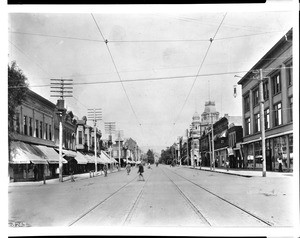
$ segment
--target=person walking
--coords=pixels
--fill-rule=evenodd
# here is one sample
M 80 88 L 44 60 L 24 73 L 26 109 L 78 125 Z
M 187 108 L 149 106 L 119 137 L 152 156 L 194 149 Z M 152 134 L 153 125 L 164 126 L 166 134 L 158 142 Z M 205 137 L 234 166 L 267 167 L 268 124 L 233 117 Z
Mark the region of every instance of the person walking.
M 127 174 L 128 175 L 129 175 L 131 171 L 131 166 L 128 162 L 126 166 Z
M 226 168 L 228 172 L 229 170 L 229 160 L 226 160 Z
M 139 180 L 145 181 L 144 177 L 143 176 L 144 169 L 142 163 L 140 163 L 138 171 L 139 175 L 139 179 L 137 180 L 141 181 Z
M 279 157 L 278 157 L 277 161 L 279 165 L 279 172 L 283 172 L 282 166 L 283 162 L 282 159 L 282 155 L 283 154 L 279 153 Z
M 108 169 L 106 164 L 105 163 L 103 168 L 104 174 L 104 176 L 107 177 L 107 169 Z

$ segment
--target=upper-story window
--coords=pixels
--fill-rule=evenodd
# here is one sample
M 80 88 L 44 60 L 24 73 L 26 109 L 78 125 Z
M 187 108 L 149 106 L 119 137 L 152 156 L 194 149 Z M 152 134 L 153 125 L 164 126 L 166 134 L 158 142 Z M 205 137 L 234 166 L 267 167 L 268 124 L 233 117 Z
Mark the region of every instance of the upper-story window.
M 273 95 L 277 94 L 281 92 L 281 81 L 280 72 L 277 73 L 273 76 L 272 77 L 273 93 Z
M 259 132 L 260 130 L 260 114 L 258 113 L 254 115 L 254 130 L 255 132 Z
M 40 121 L 36 120 L 35 125 L 35 129 L 36 135 L 34 136 L 38 138 L 39 136 L 39 122 Z
M 49 140 L 52 140 L 52 128 L 50 124 L 49 127 Z
M 254 108 L 257 104 L 258 106 L 259 100 L 259 92 L 258 88 L 257 88 L 253 90 L 253 106 Z
M 19 133 L 20 133 L 20 114 L 18 113 L 16 113 L 16 132 Z
M 287 111 L 291 112 L 289 114 L 289 120 L 290 122 L 293 121 L 293 97 L 290 97 L 289 100 L 289 110 Z
M 24 116 L 24 123 L 23 121 L 24 125 L 24 135 L 25 135 L 29 134 L 27 133 L 28 123 L 28 117 L 26 116 Z
M 249 135 L 250 133 L 250 118 L 251 117 L 245 119 L 245 135 Z
M 291 86 L 293 82 L 293 72 L 292 68 L 293 66 L 292 62 L 288 62 L 290 63 L 286 64 L 286 70 L 287 80 L 288 86 Z
M 244 97 L 244 104 L 245 112 L 248 112 L 250 109 L 250 100 L 249 95 L 248 95 Z
M 264 100 L 268 100 L 269 98 L 269 91 L 268 86 L 269 88 L 269 83 L 267 79 L 265 82 L 264 80 L 263 87 L 263 94 Z
M 264 114 L 265 118 L 265 129 L 269 129 L 270 127 L 270 110 L 268 109 L 265 110 L 265 116 Z
M 29 135 L 32 136 L 33 134 L 33 118 L 29 117 Z
M 45 139 L 48 140 L 48 125 L 49 124 L 45 123 Z
M 43 138 L 43 123 L 41 120 L 40 125 L 40 138 Z
M 79 131 L 78 134 L 78 140 L 79 138 L 78 142 L 79 144 L 83 144 L 82 131 Z
M 277 126 L 282 124 L 282 107 L 281 103 L 278 103 L 274 105 L 274 126 Z

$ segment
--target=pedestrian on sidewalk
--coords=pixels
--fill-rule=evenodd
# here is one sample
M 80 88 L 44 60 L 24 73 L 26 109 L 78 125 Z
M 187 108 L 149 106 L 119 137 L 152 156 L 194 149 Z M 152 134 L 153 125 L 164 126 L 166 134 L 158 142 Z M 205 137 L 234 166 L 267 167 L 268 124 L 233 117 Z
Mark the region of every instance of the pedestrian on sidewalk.
M 202 159 L 200 157 L 199 161 L 199 165 L 201 171 L 202 162 Z
M 279 172 L 283 172 L 282 166 L 283 162 L 282 159 L 282 155 L 283 154 L 279 153 L 279 156 L 277 160 L 279 164 Z
M 128 176 L 131 171 L 131 166 L 128 162 L 126 166 L 127 174 Z
M 229 160 L 226 160 L 226 168 L 228 172 L 229 170 L 229 166 L 230 168 L 229 164 Z
M 107 171 L 108 169 L 106 164 L 105 163 L 103 169 L 104 172 L 104 176 L 107 177 Z
M 143 180 L 141 181 L 145 181 L 144 177 L 143 176 L 144 169 L 142 163 L 140 163 L 138 171 L 139 175 L 139 177 L 138 181 Z

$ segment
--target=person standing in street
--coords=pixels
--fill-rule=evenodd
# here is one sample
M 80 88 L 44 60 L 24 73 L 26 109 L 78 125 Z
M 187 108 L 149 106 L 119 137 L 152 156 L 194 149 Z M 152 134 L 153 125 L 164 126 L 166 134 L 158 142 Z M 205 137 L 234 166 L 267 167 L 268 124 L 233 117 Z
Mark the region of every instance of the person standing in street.
M 105 163 L 103 168 L 104 174 L 104 176 L 107 177 L 107 165 Z
M 131 170 L 131 166 L 128 162 L 126 166 L 127 174 L 128 175 L 129 175 Z
M 278 157 L 277 161 L 279 165 L 279 172 L 283 172 L 282 166 L 283 162 L 282 159 L 282 155 L 283 154 L 279 153 L 279 157 Z
M 138 180 L 146 181 L 145 180 L 143 176 L 144 169 L 142 163 L 140 163 L 138 171 L 139 175 L 139 179 Z

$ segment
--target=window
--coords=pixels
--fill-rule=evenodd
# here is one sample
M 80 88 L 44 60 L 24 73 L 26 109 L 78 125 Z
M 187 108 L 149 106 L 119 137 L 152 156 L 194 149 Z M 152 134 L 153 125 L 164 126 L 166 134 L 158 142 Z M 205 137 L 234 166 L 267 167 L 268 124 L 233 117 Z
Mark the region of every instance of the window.
M 290 134 L 288 138 L 289 142 L 289 146 L 290 160 L 290 166 L 292 169 L 293 165 L 293 134 Z
M 33 120 L 30 116 L 29 118 L 29 135 L 32 136 L 33 134 Z
M 263 92 L 264 100 L 268 100 L 269 98 L 269 90 L 268 89 L 269 83 L 267 79 L 263 84 Z
M 289 100 L 289 110 L 287 111 L 291 112 L 289 114 L 289 120 L 290 122 L 293 121 L 293 97 L 290 97 Z
M 265 110 L 265 116 L 264 114 L 265 118 L 265 129 L 269 129 L 270 127 L 270 110 L 268 109 Z
M 36 135 L 34 136 L 39 137 L 39 132 L 38 128 L 39 122 L 40 121 L 36 120 L 35 128 L 36 132 Z
M 281 92 L 281 83 L 280 72 L 277 73 L 277 74 L 272 77 L 273 91 L 273 95 L 277 94 Z
M 50 124 L 49 127 L 49 140 L 52 140 L 52 129 Z
M 260 130 L 260 114 L 258 113 L 259 114 L 255 114 L 254 117 L 254 130 L 255 132 L 259 132 Z
M 288 86 L 291 86 L 293 82 L 293 78 L 292 67 L 292 65 L 293 67 L 292 62 L 288 63 L 286 66 L 286 70 L 287 78 Z
M 282 112 L 281 103 L 277 103 L 279 104 L 275 104 L 274 107 L 274 125 L 277 126 L 282 124 Z
M 257 87 L 253 92 L 253 106 L 255 107 L 259 102 L 259 91 Z
M 49 124 L 45 123 L 45 139 L 48 140 L 48 125 Z
M 82 131 L 80 131 L 78 132 L 79 140 L 79 144 L 83 144 L 82 135 Z
M 24 116 L 24 133 L 23 131 L 24 135 L 27 135 L 28 134 L 27 130 L 28 126 L 27 122 L 28 124 L 28 121 L 27 116 Z
M 41 120 L 40 125 L 40 138 L 43 138 L 43 123 Z
M 245 112 L 248 112 L 250 109 L 250 100 L 249 95 L 248 95 L 244 97 L 244 104 Z
M 248 119 L 245 119 L 245 135 L 249 135 L 250 133 L 250 118 L 246 118 Z
M 20 133 L 20 114 L 18 113 L 16 113 L 16 132 L 19 133 Z

